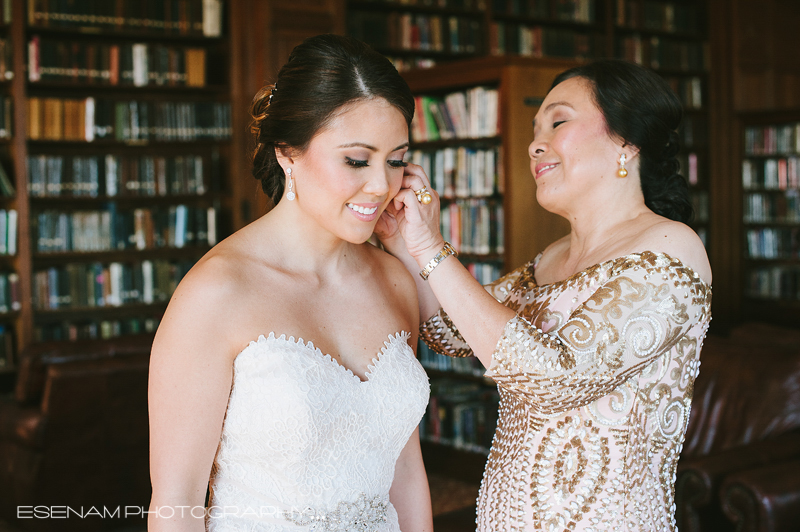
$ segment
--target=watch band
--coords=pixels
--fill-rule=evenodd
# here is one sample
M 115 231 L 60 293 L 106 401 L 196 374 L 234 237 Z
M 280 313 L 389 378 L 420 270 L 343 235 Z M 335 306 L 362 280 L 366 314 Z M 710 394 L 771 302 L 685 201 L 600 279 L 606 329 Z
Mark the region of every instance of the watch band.
M 435 267 L 447 257 L 451 255 L 456 256 L 459 254 L 450 243 L 445 241 L 443 247 L 426 265 L 419 273 L 423 280 L 426 280 Z

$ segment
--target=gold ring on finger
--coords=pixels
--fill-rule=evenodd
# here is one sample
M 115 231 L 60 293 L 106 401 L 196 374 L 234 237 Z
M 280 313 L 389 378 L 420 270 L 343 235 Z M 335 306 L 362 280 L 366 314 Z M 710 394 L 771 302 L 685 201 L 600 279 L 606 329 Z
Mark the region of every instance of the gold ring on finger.
M 430 204 L 432 200 L 432 196 L 425 185 L 421 189 L 414 191 L 417 198 L 420 203 L 425 205 Z

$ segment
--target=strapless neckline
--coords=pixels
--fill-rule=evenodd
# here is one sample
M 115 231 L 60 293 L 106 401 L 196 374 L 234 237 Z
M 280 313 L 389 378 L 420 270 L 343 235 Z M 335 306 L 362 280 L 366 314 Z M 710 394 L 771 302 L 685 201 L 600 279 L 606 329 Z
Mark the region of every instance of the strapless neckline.
M 310 341 L 306 341 L 301 337 L 296 338 L 291 335 L 287 338 L 286 333 L 276 337 L 275 331 L 269 332 L 268 336 L 261 335 L 255 340 L 250 342 L 236 357 L 237 359 L 250 350 L 276 342 L 293 347 L 301 348 L 307 352 L 312 353 L 320 360 L 334 367 L 347 378 L 353 379 L 360 384 L 366 384 L 370 381 L 389 348 L 399 343 L 411 349 L 406 341 L 412 336 L 409 332 L 401 330 L 393 334 L 388 335 L 388 339 L 372 359 L 365 372 L 365 376 L 363 380 L 350 369 L 340 363 L 331 355 L 323 352 Z

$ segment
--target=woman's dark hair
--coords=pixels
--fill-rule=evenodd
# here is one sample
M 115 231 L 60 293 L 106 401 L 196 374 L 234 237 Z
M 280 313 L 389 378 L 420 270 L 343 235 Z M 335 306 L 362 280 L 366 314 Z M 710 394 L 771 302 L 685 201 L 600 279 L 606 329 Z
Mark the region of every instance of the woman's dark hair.
M 595 102 L 603 114 L 610 134 L 639 149 L 639 170 L 645 203 L 653 212 L 676 221 L 689 222 L 693 216 L 693 208 L 686 180 L 679 173 L 679 164 L 676 157 L 679 150 L 679 138 L 676 131 L 682 118 L 682 107 L 677 97 L 661 77 L 648 69 L 622 60 L 607 59 L 597 61 L 576 67 L 559 74 L 551 88 L 569 79 L 577 77 L 585 79 L 592 85 Z
M 285 183 L 284 171 L 277 161 L 275 148 L 289 147 L 302 151 L 306 149 L 312 138 L 335 117 L 336 111 L 343 106 L 357 101 L 382 98 L 399 110 L 410 125 L 414 112 L 414 98 L 407 84 L 389 60 L 358 40 L 338 35 L 326 34 L 309 38 L 293 49 L 287 63 L 282 67 L 274 84 L 262 88 L 254 99 L 251 110 L 253 119 L 251 130 L 255 137 L 255 148 L 253 154 L 253 174 L 261 183 L 263 191 L 277 204 L 283 194 Z

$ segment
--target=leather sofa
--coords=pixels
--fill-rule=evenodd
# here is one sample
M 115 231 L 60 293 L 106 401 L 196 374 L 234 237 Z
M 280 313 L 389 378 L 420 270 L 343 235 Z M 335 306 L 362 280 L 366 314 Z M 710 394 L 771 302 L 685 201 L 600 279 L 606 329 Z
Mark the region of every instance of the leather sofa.
M 676 483 L 676 515 L 680 532 L 717 532 L 738 531 L 780 532 L 800 530 L 800 331 L 759 324 L 748 324 L 735 329 L 727 339 L 709 335 L 702 350 L 700 373 L 695 383 L 693 403 L 686 439 L 678 468 Z
M 153 336 L 139 338 L 123 338 L 100 342 L 37 344 L 21 355 L 15 390 L 0 400 L 0 518 L 12 522 L 15 527 L 35 531 L 104 531 L 137 525 L 143 530 L 146 524 L 140 509 L 148 507 L 150 495 L 148 460 L 148 428 L 147 389 L 149 354 Z

